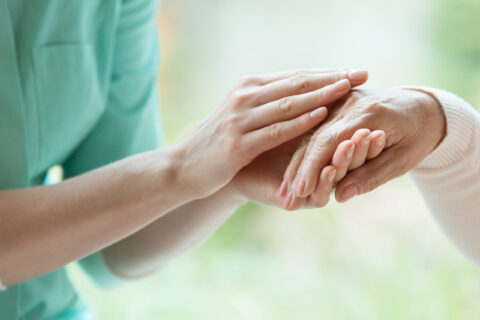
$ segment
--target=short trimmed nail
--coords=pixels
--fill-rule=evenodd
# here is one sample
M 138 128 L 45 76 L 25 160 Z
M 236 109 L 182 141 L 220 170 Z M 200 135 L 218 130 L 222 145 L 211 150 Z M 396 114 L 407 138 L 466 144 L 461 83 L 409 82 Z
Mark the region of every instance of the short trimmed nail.
M 293 195 L 292 191 L 291 193 L 290 191 L 285 198 L 282 204 L 282 205 L 284 209 L 288 209 L 292 201 Z
M 328 183 L 329 181 L 330 183 L 333 182 L 336 176 L 336 169 L 332 170 L 327 176 Z
M 295 194 L 292 194 L 292 197 L 290 203 L 289 203 L 287 208 L 290 209 L 291 209 L 296 198 Z
M 368 76 L 368 72 L 364 70 L 353 70 L 349 72 L 348 71 L 348 76 L 351 81 L 354 82 L 360 82 L 365 80 Z
M 339 199 L 342 202 L 349 200 L 355 196 L 359 193 L 359 189 L 357 185 L 355 184 L 351 184 L 345 188 Z
M 348 79 L 344 79 L 334 84 L 335 90 L 340 91 L 338 92 L 343 92 L 346 88 L 350 87 L 350 81 Z
M 325 107 L 321 107 L 311 112 L 310 115 L 311 118 L 318 118 L 323 117 L 325 116 L 327 112 L 327 108 Z
M 277 192 L 277 194 L 281 197 L 283 197 L 285 194 L 287 190 L 288 184 L 286 180 L 284 179 L 281 184 Z
M 364 138 L 361 142 L 362 147 L 363 146 L 367 146 L 368 145 L 370 141 L 370 137 L 368 137 Z
M 376 144 L 379 148 L 380 147 L 385 143 L 385 135 L 380 136 L 377 140 L 376 143 Z
M 301 196 L 303 193 L 305 189 L 306 184 L 306 180 L 304 176 L 303 175 L 296 187 L 296 194 L 299 196 Z
M 355 149 L 355 145 L 353 143 L 350 148 L 349 146 L 349 148 L 346 155 L 347 159 L 353 158 L 352 157 Z

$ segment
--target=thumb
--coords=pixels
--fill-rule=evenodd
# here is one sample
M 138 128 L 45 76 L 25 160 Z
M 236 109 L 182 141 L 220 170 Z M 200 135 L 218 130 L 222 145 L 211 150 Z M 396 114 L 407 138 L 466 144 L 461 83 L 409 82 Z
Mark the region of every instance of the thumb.
M 399 148 L 392 147 L 382 152 L 383 153 L 376 158 L 369 161 L 361 167 L 357 168 L 346 175 L 337 186 L 335 192 L 335 196 L 338 202 L 345 202 L 357 195 L 369 192 L 391 180 L 402 175 L 408 171 L 408 158 L 405 153 Z

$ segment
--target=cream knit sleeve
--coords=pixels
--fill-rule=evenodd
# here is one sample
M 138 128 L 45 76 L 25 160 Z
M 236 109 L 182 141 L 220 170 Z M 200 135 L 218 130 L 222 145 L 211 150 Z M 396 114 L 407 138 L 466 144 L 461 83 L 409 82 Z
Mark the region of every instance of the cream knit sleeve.
M 426 88 L 411 88 L 417 90 L 424 91 L 434 96 L 442 105 L 447 121 L 447 135 L 439 146 L 412 171 L 411 175 L 438 223 L 450 239 L 462 251 L 480 266 L 480 115 L 467 102 L 452 94 L 441 90 Z

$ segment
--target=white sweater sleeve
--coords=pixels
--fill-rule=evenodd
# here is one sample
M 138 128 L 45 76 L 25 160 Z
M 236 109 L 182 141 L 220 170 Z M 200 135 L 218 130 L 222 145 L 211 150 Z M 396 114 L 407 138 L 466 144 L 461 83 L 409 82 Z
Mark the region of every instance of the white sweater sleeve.
M 426 92 L 437 98 L 444 110 L 447 122 L 447 135 L 439 146 L 411 172 L 411 175 L 440 226 L 455 245 L 480 266 L 480 116 L 467 102 L 450 93 L 440 90 L 425 88 L 414 88 Z

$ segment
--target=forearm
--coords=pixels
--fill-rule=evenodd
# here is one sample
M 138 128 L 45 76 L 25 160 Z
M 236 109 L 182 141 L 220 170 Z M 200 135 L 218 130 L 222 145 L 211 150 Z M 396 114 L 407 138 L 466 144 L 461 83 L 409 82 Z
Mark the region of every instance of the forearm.
M 196 246 L 209 237 L 245 200 L 235 195 L 232 188 L 228 185 L 207 198 L 193 201 L 173 210 L 145 228 L 123 240 L 103 250 L 104 260 L 113 272 L 122 277 L 130 278 L 137 277 L 153 272 L 175 257 L 182 254 Z
M 70 179 L 56 185 L 4 191 L 0 191 L 0 280 L 7 286 L 44 274 L 116 242 L 137 231 L 164 214 L 185 203 L 192 200 L 192 196 L 176 180 L 175 168 L 177 161 L 176 149 L 167 148 L 128 158 L 83 175 Z
M 467 103 L 457 97 L 440 91 L 425 89 L 430 91 L 439 101 L 444 109 L 447 120 L 447 134 L 444 140 L 433 153 L 429 156 L 412 172 L 412 176 L 423 195 L 430 209 L 441 227 L 452 241 L 465 253 L 480 264 L 480 207 L 480 116 Z

